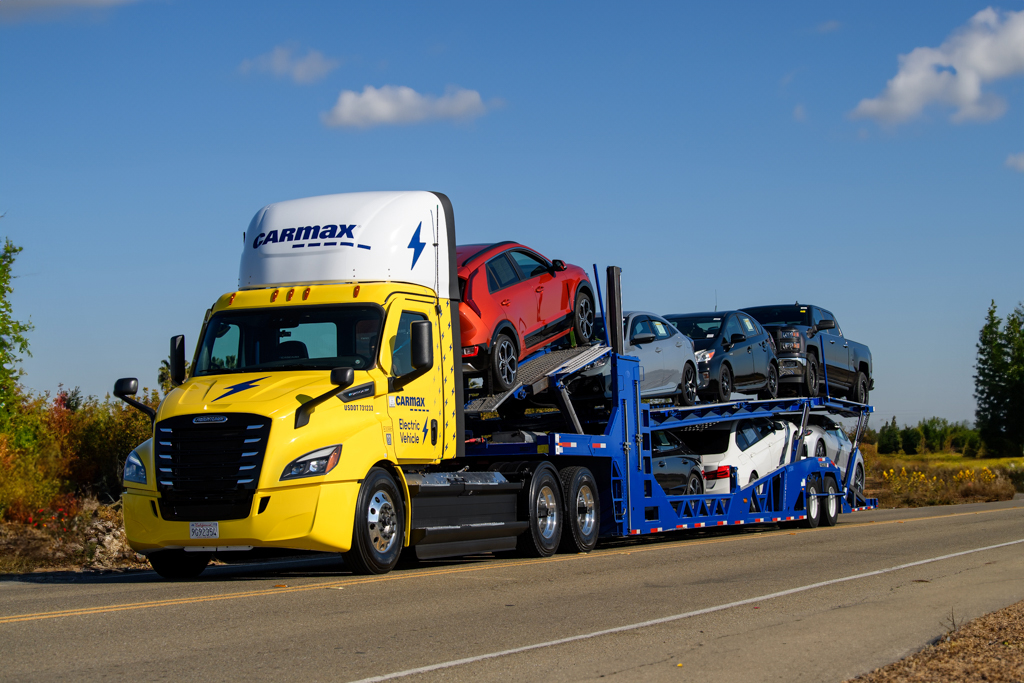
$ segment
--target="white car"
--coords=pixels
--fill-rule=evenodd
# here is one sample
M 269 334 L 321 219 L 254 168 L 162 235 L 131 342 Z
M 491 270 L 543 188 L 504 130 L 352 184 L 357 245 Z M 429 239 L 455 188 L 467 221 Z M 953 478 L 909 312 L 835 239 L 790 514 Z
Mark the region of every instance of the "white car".
M 788 421 L 763 418 L 750 418 L 720 423 L 698 431 L 683 431 L 676 433 L 690 449 L 702 456 L 706 482 L 705 493 L 730 493 L 729 468 L 735 466 L 738 471 L 737 482 L 743 487 L 775 470 L 787 461 L 791 439 L 798 429 Z
M 798 459 L 805 457 L 809 454 L 819 458 L 828 457 L 836 464 L 845 480 L 853 446 L 842 427 L 825 415 L 810 415 Z M 850 486 L 862 497 L 865 481 L 865 468 L 863 458 L 858 448 L 856 455 L 854 475 Z M 796 425 L 794 431 L 800 428 Z
M 638 357 L 641 369 L 641 396 L 646 399 L 653 398 L 670 398 L 679 405 L 692 407 L 698 400 L 698 391 L 704 388 L 700 383 L 692 340 L 663 318 L 652 313 L 640 311 L 628 311 L 623 314 L 624 355 Z M 610 397 L 610 376 L 606 361 L 596 363 L 593 367 L 580 373 L 580 378 L 570 386 L 570 391 L 582 395 L 602 394 Z M 596 317 L 594 337 L 602 341 L 605 336 L 603 317 Z

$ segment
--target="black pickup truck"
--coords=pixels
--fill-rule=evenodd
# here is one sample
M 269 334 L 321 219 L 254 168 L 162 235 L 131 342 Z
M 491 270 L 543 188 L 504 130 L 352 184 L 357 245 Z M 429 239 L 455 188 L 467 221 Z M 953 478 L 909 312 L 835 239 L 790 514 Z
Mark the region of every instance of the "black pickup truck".
M 830 395 L 842 396 L 859 403 L 867 404 L 869 391 L 873 389 L 872 359 L 869 347 L 845 338 L 833 314 L 821 307 L 796 303 L 791 305 L 777 305 L 742 308 L 755 319 L 774 337 L 780 369 L 780 394 L 787 390 L 805 396 L 817 396 L 822 389 L 825 377 L 822 367 L 822 353 L 824 358 Z

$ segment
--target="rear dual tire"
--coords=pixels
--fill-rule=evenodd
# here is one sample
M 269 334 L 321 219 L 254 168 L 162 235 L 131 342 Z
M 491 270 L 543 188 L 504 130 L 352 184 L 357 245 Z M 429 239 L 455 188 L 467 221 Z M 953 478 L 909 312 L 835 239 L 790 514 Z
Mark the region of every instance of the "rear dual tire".
M 600 508 L 597 484 L 590 470 L 584 467 L 571 466 L 565 468 L 559 473 L 565 500 L 565 525 L 560 546 L 562 552 L 588 553 L 596 547 L 600 526 Z

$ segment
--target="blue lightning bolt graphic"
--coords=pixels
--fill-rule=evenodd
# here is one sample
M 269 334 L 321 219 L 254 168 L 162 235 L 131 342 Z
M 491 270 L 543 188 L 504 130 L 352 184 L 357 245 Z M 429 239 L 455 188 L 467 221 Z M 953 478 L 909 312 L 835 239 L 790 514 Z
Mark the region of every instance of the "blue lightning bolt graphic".
M 269 376 L 240 383 L 232 386 L 227 387 L 228 391 L 215 399 L 213 401 L 217 401 L 226 397 L 257 386 L 256 383 L 265 379 L 269 378 Z
M 414 250 L 412 265 L 411 267 L 414 268 L 422 252 L 426 245 L 421 239 L 420 234 L 421 232 L 422 222 L 420 222 L 413 235 L 408 247 L 409 248 Z
M 422 443 L 426 443 L 426 439 L 427 431 L 428 428 L 426 418 L 424 421 Z

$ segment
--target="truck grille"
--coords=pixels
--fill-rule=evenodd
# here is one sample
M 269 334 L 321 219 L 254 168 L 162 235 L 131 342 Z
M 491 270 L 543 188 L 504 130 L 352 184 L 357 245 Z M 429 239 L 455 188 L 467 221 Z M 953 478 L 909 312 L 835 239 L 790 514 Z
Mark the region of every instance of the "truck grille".
M 200 414 L 179 416 L 158 422 L 155 427 L 154 446 L 157 488 L 161 495 L 159 502 L 161 517 L 171 521 L 215 521 L 247 518 L 251 512 L 253 496 L 258 484 L 270 428 L 271 419 L 259 415 L 228 413 L 223 415 Z

